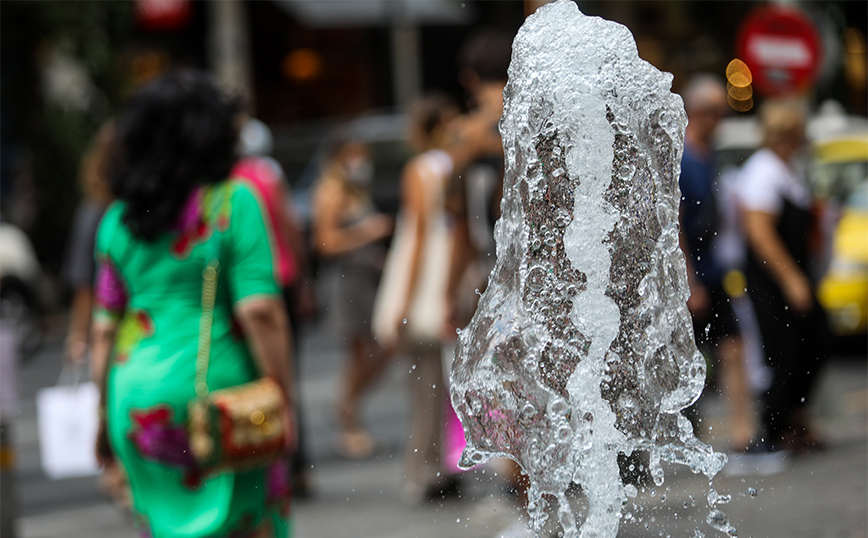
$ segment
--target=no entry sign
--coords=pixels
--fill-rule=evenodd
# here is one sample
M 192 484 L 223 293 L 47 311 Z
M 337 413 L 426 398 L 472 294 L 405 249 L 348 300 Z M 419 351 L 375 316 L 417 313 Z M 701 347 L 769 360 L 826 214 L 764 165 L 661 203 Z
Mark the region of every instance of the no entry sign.
M 737 54 L 749 67 L 753 75 L 753 83 L 756 90 L 769 96 L 784 96 L 802 92 L 809 88 L 817 76 L 822 56 L 821 42 L 817 31 L 811 20 L 799 8 L 784 6 L 763 6 L 752 12 L 740 27 L 737 40 Z

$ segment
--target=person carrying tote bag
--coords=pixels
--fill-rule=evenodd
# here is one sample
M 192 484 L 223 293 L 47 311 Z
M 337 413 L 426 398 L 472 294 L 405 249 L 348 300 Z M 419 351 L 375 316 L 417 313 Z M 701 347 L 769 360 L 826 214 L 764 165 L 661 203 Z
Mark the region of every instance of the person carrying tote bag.
M 411 113 L 411 139 L 421 151 L 405 167 L 402 179 L 402 204 L 395 236 L 390 248 L 374 307 L 373 330 L 378 341 L 386 347 L 398 347 L 413 363 L 410 376 L 411 414 L 410 436 L 406 447 L 404 497 L 413 503 L 439 495 L 454 486 L 441 467 L 442 412 L 445 404 L 441 348 L 441 332 L 446 318 L 446 290 L 451 249 L 450 233 L 444 204 L 446 185 L 453 171 L 453 157 L 445 150 L 450 123 L 457 115 L 457 109 L 448 98 L 436 94 L 424 98 L 413 107 Z

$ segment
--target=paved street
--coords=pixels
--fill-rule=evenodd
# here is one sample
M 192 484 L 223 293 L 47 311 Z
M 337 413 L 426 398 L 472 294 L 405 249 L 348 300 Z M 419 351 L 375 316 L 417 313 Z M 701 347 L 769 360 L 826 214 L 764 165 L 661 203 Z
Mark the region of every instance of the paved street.
M 333 452 L 332 406 L 341 359 L 340 342 L 322 325 L 306 331 L 302 343 L 303 413 L 308 426 L 307 446 L 313 459 L 314 496 L 295 505 L 297 538 L 420 538 L 439 537 L 490 538 L 519 517 L 493 466 L 467 474 L 462 497 L 419 507 L 407 505 L 401 498 L 401 452 L 408 419 L 404 381 L 408 369 L 398 362 L 368 404 L 366 418 L 373 432 L 385 442 L 381 456 L 365 462 L 342 461 Z M 786 473 L 766 478 L 717 477 L 714 488 L 733 497 L 723 508 L 744 538 L 868 538 L 868 371 L 865 357 L 834 360 L 824 372 L 814 413 L 830 443 L 825 452 L 795 459 Z M 112 505 L 100 492 L 94 477 L 49 482 L 40 469 L 34 399 L 37 389 L 53 384 L 59 372 L 59 338 L 54 338 L 34 360 L 24 365 L 19 375 L 23 402 L 15 429 L 20 510 L 19 533 L 22 538 L 132 538 L 136 535 L 123 512 Z M 708 536 L 716 536 L 705 523 L 707 480 L 684 469 L 672 469 L 662 488 L 641 490 L 618 536 L 631 537 L 692 537 L 697 526 Z M 725 438 L 721 404 L 712 393 L 703 400 L 703 427 Z M 710 438 L 719 449 L 726 446 Z

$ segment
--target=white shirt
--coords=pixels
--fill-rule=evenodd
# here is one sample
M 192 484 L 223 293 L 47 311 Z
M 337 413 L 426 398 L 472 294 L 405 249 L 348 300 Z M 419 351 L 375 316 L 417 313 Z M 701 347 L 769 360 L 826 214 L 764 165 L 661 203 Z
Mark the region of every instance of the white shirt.
M 742 208 L 751 211 L 758 211 L 776 215 L 780 213 L 786 200 L 803 209 L 809 209 L 811 201 L 811 194 L 807 185 L 800 175 L 795 171 L 794 167 L 783 160 L 771 150 L 763 148 L 754 153 L 743 165 L 736 187 L 736 197 Z

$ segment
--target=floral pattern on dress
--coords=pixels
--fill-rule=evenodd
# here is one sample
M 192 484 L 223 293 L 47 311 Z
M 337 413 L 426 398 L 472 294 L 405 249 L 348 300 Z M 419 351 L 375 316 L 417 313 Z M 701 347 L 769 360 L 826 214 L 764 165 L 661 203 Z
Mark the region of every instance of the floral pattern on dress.
M 131 410 L 132 428 L 128 435 L 131 442 L 145 458 L 153 460 L 171 467 L 178 468 L 184 472 L 183 484 L 193 490 L 201 484 L 202 475 L 191 452 L 188 434 L 183 424 L 173 422 L 173 411 L 167 406 L 162 405 L 146 410 Z
M 281 515 L 288 517 L 290 512 L 292 494 L 292 490 L 289 471 L 289 467 L 286 459 L 280 459 L 267 467 L 265 471 L 266 475 L 266 503 L 276 508 Z
M 95 299 L 97 315 L 109 318 L 116 321 L 121 318 L 128 303 L 128 294 L 126 285 L 113 263 L 106 257 L 101 257 L 98 263 L 95 285 Z
M 185 259 L 197 244 L 205 243 L 214 233 L 215 225 L 217 230 L 223 232 L 228 229 L 231 211 L 231 198 L 234 187 L 231 182 L 224 182 L 220 184 L 198 189 L 191 194 L 181 212 L 176 227 L 178 234 L 170 243 L 170 252 L 176 259 Z
M 116 363 L 121 363 L 125 362 L 137 345 L 146 338 L 154 335 L 154 325 L 152 320 L 145 310 L 134 309 L 125 313 L 118 327 L 114 350 L 114 356 L 113 358 Z

